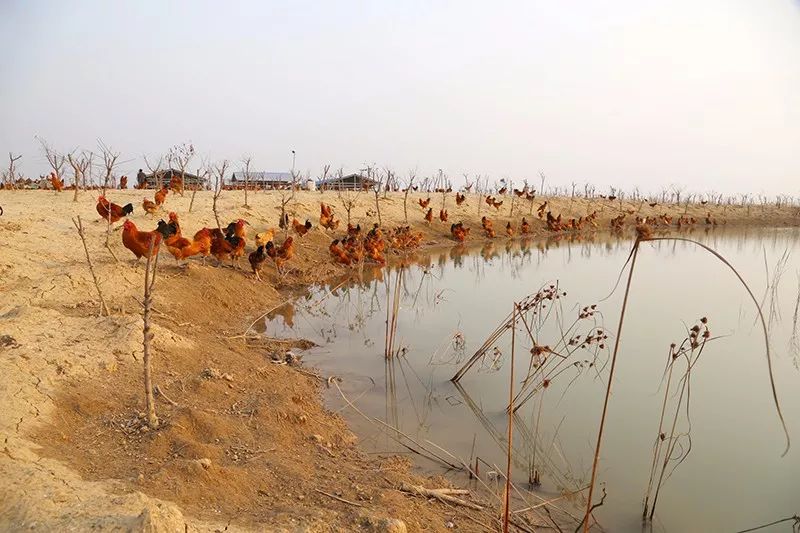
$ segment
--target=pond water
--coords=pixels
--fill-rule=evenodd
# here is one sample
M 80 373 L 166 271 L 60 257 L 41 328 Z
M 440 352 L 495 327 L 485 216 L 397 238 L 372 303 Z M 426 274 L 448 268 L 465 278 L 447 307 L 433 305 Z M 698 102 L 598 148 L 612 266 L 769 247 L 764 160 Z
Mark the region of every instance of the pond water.
M 427 442 L 432 442 L 464 461 L 479 457 L 480 486 L 498 490 L 506 465 L 511 329 L 506 330 L 456 385 L 449 380 L 512 312 L 513 303 L 554 284 L 560 297 L 528 311 L 515 327 L 515 391 L 529 397 L 514 416 L 514 459 L 512 479 L 520 490 L 513 503 L 518 508 L 582 489 L 588 482 L 626 279 L 613 291 L 631 250 L 632 241 L 599 236 L 581 240 L 497 242 L 477 248 L 456 248 L 421 255 L 402 269 L 368 269 L 358 278 L 318 288 L 271 315 L 265 326 L 268 336 L 309 338 L 320 345 L 303 356 L 306 364 L 342 378 L 340 389 L 366 416 L 380 419 L 447 459 L 458 462 Z M 650 476 L 655 442 L 663 443 L 655 471 L 658 478 L 667 444 L 674 443 L 650 529 L 657 531 L 737 531 L 800 513 L 800 363 L 796 316 L 800 275 L 800 231 L 721 228 L 710 232 L 696 231 L 689 235 L 725 255 L 750 285 L 768 320 L 776 386 L 793 445 L 784 457 L 785 439 L 772 398 L 763 335 L 755 306 L 735 275 L 714 256 L 689 242 L 663 241 L 643 243 L 638 257 L 622 335 L 604 435 L 595 501 L 606 491 L 605 503 L 594 514 L 608 531 L 642 531 L 642 505 Z M 326 394 L 331 409 L 341 410 L 370 453 L 408 453 L 422 469 L 445 474 L 461 485 L 479 483 L 410 452 L 396 441 L 404 438 L 370 422 L 348 406 L 334 386 Z M 680 345 L 701 317 L 707 317 L 711 337 L 701 351 L 695 349 L 688 390 L 681 393 L 687 358 L 675 359 L 662 429 L 664 440 L 658 439 L 671 342 Z M 388 317 L 397 302 L 394 358 L 384 358 Z M 579 495 L 560 502 L 565 510 L 582 503 Z M 534 344 L 553 350 L 532 356 Z M 679 416 L 672 432 L 673 415 L 680 402 Z M 571 345 L 565 340 L 579 334 L 584 336 Z M 540 484 L 528 484 L 536 471 Z M 602 338 L 586 342 L 587 333 Z M 771 530 L 790 530 L 788 523 Z

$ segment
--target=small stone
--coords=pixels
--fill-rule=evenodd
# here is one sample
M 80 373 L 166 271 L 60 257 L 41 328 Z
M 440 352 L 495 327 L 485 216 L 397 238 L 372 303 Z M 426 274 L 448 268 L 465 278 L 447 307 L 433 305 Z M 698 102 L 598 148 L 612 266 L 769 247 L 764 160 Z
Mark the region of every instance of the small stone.
M 228 373 L 224 373 L 221 377 L 225 380 L 230 382 L 234 381 L 234 379 L 232 375 Z
M 196 461 L 202 468 L 206 469 L 206 470 L 210 468 L 212 464 L 212 461 L 208 458 L 201 458 Z
M 311 436 L 311 439 L 318 443 L 322 443 L 324 439 L 323 438 L 322 436 L 318 434 L 315 434 Z

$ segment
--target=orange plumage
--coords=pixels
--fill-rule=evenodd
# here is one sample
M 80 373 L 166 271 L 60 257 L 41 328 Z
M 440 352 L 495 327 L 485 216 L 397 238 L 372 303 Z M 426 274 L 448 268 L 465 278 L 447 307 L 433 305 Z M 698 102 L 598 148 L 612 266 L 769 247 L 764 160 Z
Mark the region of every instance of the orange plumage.
M 122 238 L 123 245 L 128 249 L 136 256 L 138 261 L 142 257 L 149 257 L 150 243 L 153 242 L 153 255 L 157 255 L 162 238 L 161 234 L 156 231 L 145 232 L 139 231 L 134 223 L 130 220 L 126 220 L 123 225 Z
M 111 223 L 115 223 L 120 219 L 133 212 L 133 205 L 129 203 L 123 207 L 108 201 L 105 197 L 102 195 L 98 197 L 96 208 L 99 215 L 105 220 L 110 220 Z

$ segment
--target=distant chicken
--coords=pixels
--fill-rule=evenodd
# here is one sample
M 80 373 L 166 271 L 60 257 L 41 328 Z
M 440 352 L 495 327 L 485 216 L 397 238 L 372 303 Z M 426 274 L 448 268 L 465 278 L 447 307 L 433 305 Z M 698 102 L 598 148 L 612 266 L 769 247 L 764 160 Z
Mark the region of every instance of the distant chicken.
M 137 259 L 137 263 L 143 257 L 150 257 L 150 247 L 152 242 L 153 247 L 152 251 L 154 256 L 158 254 L 159 246 L 162 240 L 162 235 L 157 231 L 144 232 L 138 230 L 135 224 L 130 220 L 126 220 L 123 225 L 122 238 L 123 245 L 133 253 Z
M 462 222 L 460 222 L 451 225 L 451 234 L 455 240 L 460 242 L 464 242 L 469 234 L 471 228 L 465 228 Z
M 385 264 L 385 259 L 383 253 L 385 249 L 385 243 L 382 232 L 377 223 L 376 223 L 366 236 L 363 243 L 366 254 L 371 260 L 380 264 Z
M 352 224 L 348 223 L 347 231 L 347 235 L 350 237 L 356 238 L 360 236 L 362 229 L 359 222 L 356 226 L 352 226 Z
M 545 217 L 545 213 L 548 206 L 548 201 L 544 201 L 538 208 L 537 210 L 537 214 L 540 219 L 546 218 Z
M 448 218 L 448 214 L 447 210 L 442 209 L 441 211 L 440 209 L 439 217 L 441 222 L 447 222 Z
M 277 272 L 282 274 L 282 265 L 293 257 L 294 253 L 293 237 L 289 236 L 280 247 L 276 247 L 274 242 L 270 242 L 264 247 L 267 254 L 275 263 Z
M 418 202 L 420 206 L 423 210 L 428 209 L 428 207 L 431 201 L 431 200 L 430 196 L 425 200 L 419 199 Z
M 127 189 L 127 180 L 128 180 L 127 176 L 123 176 L 120 178 L 119 185 L 119 189 L 123 189 L 121 190 Z
M 530 231 L 530 225 L 528 221 L 527 221 L 525 217 L 523 217 L 521 222 L 520 229 L 520 233 L 523 234 L 528 234 Z
M 124 206 L 120 206 L 110 202 L 102 195 L 98 197 L 96 208 L 99 215 L 104 219 L 114 223 L 133 212 L 133 205 L 129 203 Z
M 62 192 L 62 191 L 64 187 L 63 181 L 57 176 L 55 172 L 51 172 L 50 177 L 50 181 L 53 187 L 56 191 L 57 192 Z
M 508 221 L 506 226 L 506 230 L 505 230 L 508 237 L 513 237 L 515 232 L 513 227 L 510 221 Z
M 514 190 L 513 188 L 513 192 L 515 196 L 521 198 L 525 196 L 526 192 L 526 190 L 520 190 L 515 188 Z
M 466 195 L 464 194 L 456 193 L 456 202 L 457 206 L 461 206 L 464 202 L 466 199 Z
M 294 231 L 301 237 L 305 235 L 312 227 L 310 220 L 306 219 L 305 224 L 301 224 L 296 218 L 293 218 L 292 224 Z
M 159 205 L 149 199 L 145 198 L 142 203 L 142 206 L 145 212 L 151 215 L 155 214 L 159 209 Z
M 184 183 L 182 177 L 173 173 L 171 178 L 169 187 L 172 192 L 183 196 L 184 192 Z
M 164 203 L 169 190 L 165 185 L 160 190 L 156 192 L 154 196 L 156 205 L 160 206 Z
M 429 224 L 432 222 L 433 218 L 432 208 L 428 208 L 428 210 L 424 218 L 427 222 Z
M 496 201 L 496 200 L 492 202 L 492 206 L 497 210 L 499 210 L 501 206 L 502 206 L 504 202 L 502 201 Z

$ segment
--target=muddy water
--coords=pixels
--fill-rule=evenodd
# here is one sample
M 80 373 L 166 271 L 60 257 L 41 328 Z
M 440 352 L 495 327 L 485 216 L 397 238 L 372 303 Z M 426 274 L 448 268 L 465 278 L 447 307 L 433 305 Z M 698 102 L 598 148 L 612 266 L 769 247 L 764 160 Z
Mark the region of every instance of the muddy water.
M 326 375 L 340 375 L 342 391 L 367 415 L 385 421 L 420 442 L 432 441 L 464 461 L 477 455 L 482 479 L 492 488 L 500 482 L 492 470 L 504 470 L 512 331 L 507 330 L 456 386 L 449 380 L 512 310 L 512 303 L 553 284 L 563 296 L 528 320 L 538 345 L 547 345 L 568 358 L 543 386 L 529 352 L 533 344 L 524 325 L 516 325 L 515 390 L 532 371 L 535 394 L 518 409 L 514 424 L 514 480 L 530 504 L 587 486 L 624 286 L 612 292 L 630 251 L 631 242 L 598 237 L 590 241 L 516 242 L 470 249 L 451 249 L 425 256 L 402 270 L 394 347 L 397 355 L 389 362 L 384 359 L 387 309 L 392 307 L 399 271 L 366 271 L 359 281 L 314 289 L 292 307 L 281 309 L 266 326 L 269 335 L 308 337 L 322 345 L 304 358 Z M 800 513 L 800 380 L 796 312 L 800 274 L 800 233 L 796 230 L 725 230 L 690 234 L 724 255 L 750 284 L 768 319 L 776 385 L 793 444 L 784 458 L 785 441 L 771 395 L 763 337 L 753 304 L 735 276 L 715 258 L 691 243 L 663 241 L 644 244 L 637 261 L 610 402 L 598 479 L 608 496 L 595 514 L 609 531 L 641 531 L 642 500 L 648 483 L 665 390 L 665 369 L 671 342 L 680 344 L 693 324 L 706 316 L 712 337 L 692 367 L 689 394 L 679 395 L 680 377 L 687 367 L 682 357 L 675 363 L 663 433 L 675 436 L 674 456 L 686 458 L 668 463 L 651 529 L 658 531 L 736 531 Z M 371 452 L 409 452 L 345 405 L 335 388 L 327 394 L 332 409 L 340 409 Z M 586 334 L 599 330 L 609 338 L 581 347 Z M 410 455 L 424 469 L 445 472 L 436 462 Z M 575 321 L 583 308 L 596 304 L 594 315 Z M 575 346 L 558 344 L 564 338 L 585 335 Z M 680 416 L 672 434 L 672 414 L 681 400 Z M 535 470 L 540 476 L 538 487 L 527 485 Z M 468 483 L 459 473 L 450 473 L 458 484 Z

